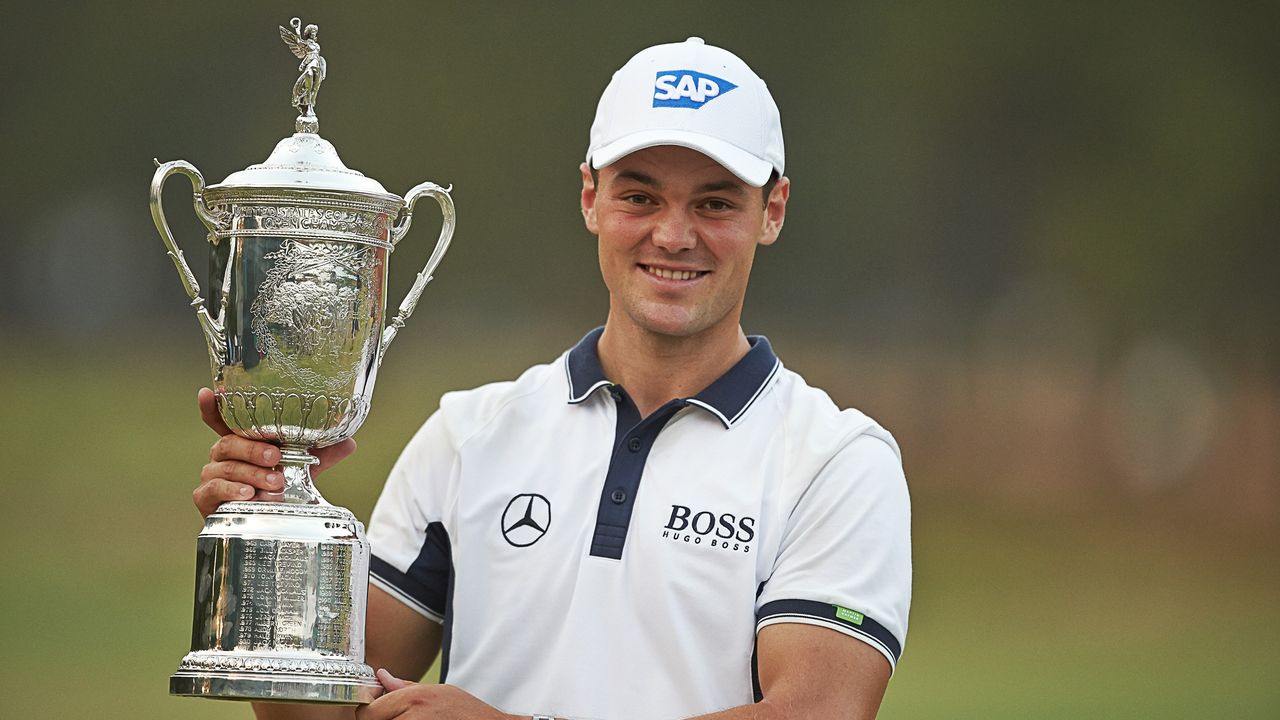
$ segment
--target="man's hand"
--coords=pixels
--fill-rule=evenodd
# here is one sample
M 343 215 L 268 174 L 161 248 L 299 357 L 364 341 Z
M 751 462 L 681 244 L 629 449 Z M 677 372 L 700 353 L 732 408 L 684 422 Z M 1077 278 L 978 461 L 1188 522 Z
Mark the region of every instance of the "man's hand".
M 517 716 L 505 714 L 486 704 L 463 690 L 450 685 L 418 684 L 396 678 L 384 669 L 379 669 L 376 673 L 386 692 L 370 704 L 356 708 L 356 720 L 379 720 L 425 718 L 436 720 L 517 720 Z
M 198 401 L 203 421 L 221 437 L 210 449 L 210 462 L 202 468 L 200 483 L 193 493 L 193 500 L 202 517 L 206 517 L 224 502 L 240 500 L 277 500 L 281 498 L 284 482 L 283 474 L 276 467 L 280 460 L 280 449 L 269 443 L 250 440 L 234 434 L 223 421 L 218 411 L 214 392 L 203 387 L 198 394 Z M 313 476 L 353 453 L 357 445 L 352 438 L 319 450 L 314 453 L 320 462 L 311 469 Z

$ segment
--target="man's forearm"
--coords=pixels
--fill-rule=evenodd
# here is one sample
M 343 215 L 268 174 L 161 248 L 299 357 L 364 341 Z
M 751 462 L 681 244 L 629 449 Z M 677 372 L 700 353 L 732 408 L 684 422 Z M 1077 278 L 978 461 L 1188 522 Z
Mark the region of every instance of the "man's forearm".
M 785 712 L 774 703 L 770 703 L 767 699 L 755 704 L 738 706 L 710 714 L 698 716 L 689 720 L 789 720 L 794 717 L 799 719 L 800 715 L 791 715 Z
M 797 703 L 787 703 L 771 702 L 767 698 L 758 703 L 739 706 L 709 714 L 694 717 L 688 720 L 819 720 L 827 717 L 840 718 L 840 720 L 874 720 L 878 712 L 878 703 L 870 707 L 863 705 L 858 708 L 844 708 L 837 714 L 828 714 L 832 708 L 823 708 L 803 706 Z
M 265 703 L 253 703 L 252 707 L 256 720 L 355 720 L 355 706 L 338 705 Z

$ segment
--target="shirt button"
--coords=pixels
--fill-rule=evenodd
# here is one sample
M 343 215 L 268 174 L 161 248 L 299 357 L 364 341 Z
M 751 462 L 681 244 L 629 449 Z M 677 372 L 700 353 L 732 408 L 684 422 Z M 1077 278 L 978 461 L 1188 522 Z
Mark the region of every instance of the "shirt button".
M 609 389 L 609 393 L 612 398 L 615 402 L 621 402 L 622 398 L 622 393 L 620 389 L 616 386 L 611 386 Z
M 621 504 L 625 502 L 627 498 L 626 492 L 621 488 L 616 488 L 611 495 L 611 500 L 616 504 Z
M 640 450 L 642 443 L 639 437 L 632 437 L 628 443 L 628 447 L 631 452 L 637 452 Z

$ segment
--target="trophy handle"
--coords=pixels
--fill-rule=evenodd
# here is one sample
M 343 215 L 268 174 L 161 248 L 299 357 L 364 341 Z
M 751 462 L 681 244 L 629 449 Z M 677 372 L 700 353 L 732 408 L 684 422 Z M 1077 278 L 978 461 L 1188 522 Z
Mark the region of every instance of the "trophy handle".
M 432 278 L 432 274 L 445 254 L 454 232 L 455 224 L 455 209 L 450 194 L 452 187 L 444 188 L 432 182 L 426 182 L 412 188 L 405 197 L 406 209 L 390 232 L 393 249 L 407 232 L 412 222 L 412 215 L 415 203 L 421 196 L 431 196 L 440 206 L 443 220 L 441 231 L 434 248 L 424 268 L 417 276 L 411 288 L 399 306 L 398 311 L 384 330 L 381 341 L 382 348 L 378 362 L 380 366 L 386 350 L 412 313 L 423 291 Z
M 177 246 L 166 220 L 162 205 L 162 189 L 167 178 L 176 172 L 187 176 L 193 187 L 193 206 L 198 217 L 210 231 L 210 241 L 218 223 L 217 218 L 208 209 L 203 200 L 204 179 L 200 172 L 191 164 L 181 160 L 162 163 L 155 161 L 158 167 L 153 177 L 150 192 L 150 206 L 153 220 L 189 298 L 205 336 L 210 354 L 216 360 L 226 356 L 226 339 L 223 326 L 208 311 L 194 275 L 188 265 L 181 249 Z

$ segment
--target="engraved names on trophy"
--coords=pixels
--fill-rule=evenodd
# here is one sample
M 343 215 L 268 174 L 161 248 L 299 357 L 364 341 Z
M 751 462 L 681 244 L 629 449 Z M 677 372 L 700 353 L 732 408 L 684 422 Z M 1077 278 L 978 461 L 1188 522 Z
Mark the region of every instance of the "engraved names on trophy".
M 306 544 L 279 540 L 275 545 L 275 561 L 274 568 L 276 596 L 273 605 L 276 638 L 275 647 L 298 649 L 303 648 L 310 631 L 307 614 L 309 549 Z
M 242 572 L 242 587 L 239 599 L 239 611 L 241 619 L 241 636 L 236 646 L 252 650 L 272 647 L 274 643 L 274 619 L 263 609 L 268 607 L 261 600 L 274 598 L 276 590 L 274 574 L 270 572 L 274 545 L 273 541 L 262 539 L 246 539 L 243 546 L 244 568 Z
M 252 538 L 243 541 L 239 549 L 242 554 L 237 605 L 239 635 L 228 639 L 229 648 L 250 651 L 274 648 L 308 649 L 323 654 L 342 656 L 348 648 L 352 606 L 347 588 L 352 580 L 353 549 L 350 544 L 333 543 L 316 545 L 283 540 Z M 326 527 L 347 528 L 347 523 L 329 521 Z
M 351 605 L 349 596 L 343 591 L 350 581 L 351 547 L 332 544 L 320 546 L 318 550 L 318 572 L 317 593 L 321 600 L 317 605 L 314 637 L 316 649 L 324 652 L 341 653 L 348 643 L 347 630 L 350 621 Z

